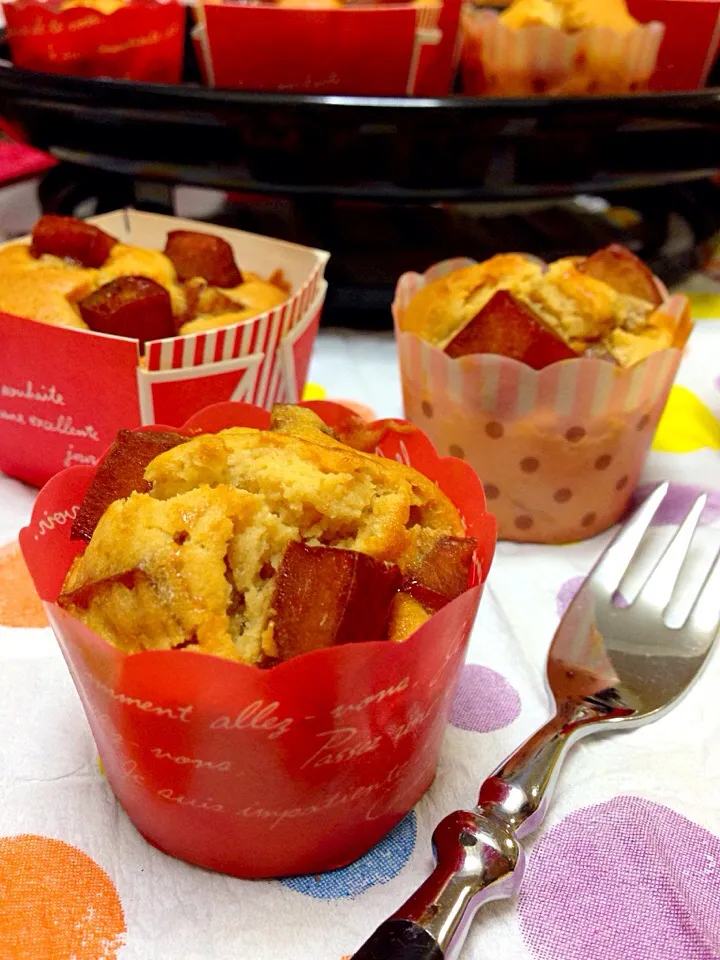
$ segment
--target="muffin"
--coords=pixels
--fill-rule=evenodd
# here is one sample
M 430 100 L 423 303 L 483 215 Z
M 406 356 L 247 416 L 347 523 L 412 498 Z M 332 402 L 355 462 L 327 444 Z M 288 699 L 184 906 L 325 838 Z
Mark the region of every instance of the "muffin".
M 142 346 L 148 341 L 213 329 L 248 320 L 286 301 L 289 291 L 281 273 L 277 271 L 267 280 L 237 268 L 231 246 L 219 237 L 192 231 L 171 231 L 164 252 L 121 243 L 97 227 L 76 218 L 46 215 L 35 226 L 30 243 L 12 244 L 0 249 L 0 311 L 46 323 L 69 326 L 137 339 Z
M 565 258 L 549 265 L 520 254 L 502 254 L 481 264 L 453 262 L 439 265 L 423 277 L 410 274 L 400 279 L 394 309 L 406 416 L 426 430 L 440 450 L 468 460 L 481 478 L 502 539 L 561 544 L 593 536 L 617 521 L 625 510 L 640 473 L 692 325 L 687 297 L 670 297 L 646 266 L 627 250 L 614 244 L 588 257 Z
M 664 29 L 661 23 L 640 24 L 628 11 L 625 0 L 515 0 L 499 15 L 467 4 L 463 13 L 464 44 L 463 65 L 465 92 L 484 95 L 519 96 L 538 94 L 564 95 L 621 93 L 646 88 L 654 70 Z
M 429 618 L 432 612 L 467 589 L 476 540 L 467 537 L 455 506 L 430 479 L 410 467 L 342 443 L 310 409 L 279 406 L 274 408 L 270 430 L 239 428 L 188 438 L 178 435 L 123 435 L 103 462 L 75 522 L 75 533 L 90 541 L 69 570 L 59 604 L 123 652 L 177 649 L 209 653 L 252 665 L 271 665 L 310 650 L 358 640 L 403 640 Z M 369 445 L 358 427 L 344 433 L 354 444 Z
M 364 426 L 336 404 L 313 404 L 322 420 L 288 407 L 270 413 L 244 403 L 210 407 L 183 427 L 191 435 L 141 430 L 124 436 L 97 468 L 78 467 L 62 472 L 38 494 L 29 526 L 19 534 L 22 550 L 76 685 L 111 788 L 142 836 L 167 854 L 239 877 L 274 877 L 336 869 L 364 854 L 404 817 L 432 782 L 482 588 L 492 560 L 496 532 L 477 477 L 466 463 L 439 457 L 424 434 L 408 423 L 387 421 Z M 122 569 L 138 558 L 127 553 L 119 518 L 138 534 L 141 567 Z M 125 587 L 126 606 L 109 599 L 110 577 L 102 584 L 91 579 L 108 574 Z M 142 509 L 154 513 L 158 526 L 136 526 Z M 170 633 L 180 637 L 179 623 L 189 643 L 166 649 Z M 275 580 L 268 614 L 262 577 Z M 287 653 L 286 642 L 300 636 L 309 643 Z M 48 525 L 51 516 L 75 517 L 74 523 Z M 156 612 L 162 603 L 171 626 L 161 626 Z M 199 431 L 221 431 L 213 447 Z M 113 544 L 104 537 L 110 523 L 118 535 Z M 264 647 L 286 659 L 275 666 Z M 93 616 L 103 636 L 87 625 Z
M 498 19 L 506 25 L 517 29 L 529 26 L 542 25 L 561 29 L 571 33 L 591 27 L 607 27 L 619 33 L 626 33 L 636 29 L 641 25 L 628 11 L 625 0 L 514 0 Z
M 613 244 L 588 257 L 567 257 L 547 265 L 521 254 L 500 254 L 480 264 L 469 265 L 425 285 L 410 301 L 400 321 L 400 330 L 414 333 L 455 357 L 476 353 L 499 353 L 540 368 L 550 361 L 584 355 L 604 357 L 629 368 L 659 349 L 683 345 L 689 333 L 687 317 L 675 318 L 662 307 L 667 297 L 647 267 L 627 249 Z M 527 344 L 514 334 L 523 323 L 533 327 Z

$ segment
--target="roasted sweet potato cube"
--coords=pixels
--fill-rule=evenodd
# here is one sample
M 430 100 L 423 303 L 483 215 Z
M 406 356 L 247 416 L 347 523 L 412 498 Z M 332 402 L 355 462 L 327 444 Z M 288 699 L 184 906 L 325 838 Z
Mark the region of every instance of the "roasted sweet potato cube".
M 436 611 L 465 591 L 468 587 L 473 557 L 478 542 L 473 538 L 462 538 L 450 536 L 441 536 L 415 567 L 404 579 L 402 591 L 408 593 L 427 609 Z
M 97 524 L 109 505 L 116 500 L 127 498 L 133 491 L 146 492 L 150 487 L 144 477 L 145 468 L 158 455 L 187 441 L 188 437 L 180 434 L 161 432 L 137 432 L 121 430 L 99 465 L 81 504 L 71 529 L 71 539 L 82 540 L 89 542 Z
M 402 578 L 398 567 L 354 551 L 292 542 L 287 548 L 277 576 L 273 602 L 274 615 L 274 643 L 281 661 L 306 652 L 340 644 L 383 639 L 392 601 L 399 588 Z
M 119 584 L 130 590 L 134 589 L 142 582 L 149 583 L 149 578 L 141 569 L 133 569 L 128 571 L 93 582 L 87 583 L 66 593 L 60 594 L 57 599 L 58 605 L 65 609 L 77 608 L 82 609 L 87 609 L 93 599 L 102 590 L 114 584 Z
M 445 352 L 452 358 L 473 354 L 497 354 L 521 361 L 535 369 L 541 369 L 557 361 L 574 358 L 578 355 L 531 309 L 507 291 L 501 291 L 495 293 L 483 308 L 445 347 Z
M 356 450 L 373 453 L 387 430 L 387 425 L 383 424 L 376 426 L 372 426 L 362 418 L 354 414 L 349 414 L 346 419 L 334 427 L 333 431 L 337 439 Z
M 117 243 L 116 239 L 95 226 L 73 217 L 52 215 L 48 214 L 40 218 L 33 229 L 30 253 L 37 258 L 44 254 L 51 254 L 77 263 L 88 268 L 99 268 L 105 263 L 113 246 Z
M 114 279 L 77 303 L 82 318 L 93 331 L 139 340 L 142 346 L 148 341 L 175 336 L 175 324 L 169 292 L 163 286 L 148 278 L 141 276 L 125 276 Z
M 179 281 L 187 281 L 195 277 L 202 277 L 211 285 L 223 288 L 235 287 L 243 282 L 243 277 L 235 262 L 233 250 L 229 243 L 220 237 L 198 232 L 182 230 L 168 233 L 164 252 L 174 265 Z
M 604 282 L 619 293 L 636 297 L 646 301 L 656 306 L 663 302 L 663 298 L 656 284 L 651 270 L 627 248 L 618 244 L 611 244 L 593 254 L 579 265 L 579 270 L 587 275 Z
M 188 633 L 148 574 L 138 567 L 99 580 L 87 582 L 59 596 L 56 603 L 76 617 L 84 611 L 91 611 L 96 624 L 102 624 L 100 631 L 115 647 L 132 653 L 139 649 L 198 649 L 195 635 Z

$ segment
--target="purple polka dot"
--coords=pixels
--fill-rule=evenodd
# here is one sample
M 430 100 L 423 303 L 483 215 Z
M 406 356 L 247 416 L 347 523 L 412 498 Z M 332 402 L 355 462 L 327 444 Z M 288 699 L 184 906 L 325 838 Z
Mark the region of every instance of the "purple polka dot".
M 716 389 L 720 390 L 720 376 L 717 376 L 714 381 L 714 385 Z
M 536 960 L 589 960 L 605 956 L 630 960 L 716 960 L 720 955 L 720 839 L 663 805 L 632 796 L 623 796 L 573 812 L 538 841 L 531 855 L 518 904 L 520 923 L 525 941 Z
M 653 520 L 653 526 L 671 525 L 678 524 L 682 521 L 697 497 L 704 492 L 709 492 L 708 501 L 701 517 L 700 524 L 711 524 L 720 519 L 720 491 L 708 491 L 700 486 L 675 483 L 671 483 L 667 494 L 659 508 Z M 634 508 L 644 501 L 655 488 L 656 484 L 646 484 L 637 489 L 632 499 L 631 507 Z
M 586 577 L 581 575 L 570 578 L 561 585 L 556 598 L 556 609 L 558 617 L 562 618 Z M 614 604 L 620 607 L 626 607 L 629 605 L 627 600 L 617 591 L 613 597 Z
M 582 584 L 585 578 L 584 576 L 575 576 L 564 582 L 558 592 L 556 600 L 556 608 L 558 617 L 562 617 L 567 610 L 572 600 Z
M 497 672 L 489 668 L 474 664 L 466 664 L 462 673 L 450 719 L 451 724 L 461 729 L 476 732 L 488 732 L 506 727 L 519 716 L 521 709 L 521 701 L 518 692 Z

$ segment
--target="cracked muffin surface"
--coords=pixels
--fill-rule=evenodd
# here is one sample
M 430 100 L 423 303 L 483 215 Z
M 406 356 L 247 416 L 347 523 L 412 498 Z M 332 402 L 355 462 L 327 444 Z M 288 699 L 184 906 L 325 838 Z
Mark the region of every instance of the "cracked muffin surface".
M 61 605 L 114 645 L 128 652 L 149 649 L 191 648 L 251 664 L 276 658 L 277 581 L 290 543 L 365 555 L 383 572 L 398 570 L 397 577 L 412 575 L 437 546 L 464 544 L 464 528 L 455 506 L 433 482 L 411 467 L 343 444 L 307 409 L 278 407 L 270 430 L 239 427 L 197 436 L 156 456 L 144 470 L 145 489 L 110 503 L 100 519 L 84 552 L 76 558 L 65 582 Z M 427 605 L 383 582 L 388 590 L 387 638 L 401 640 L 431 616 Z M 358 571 L 349 573 L 349 590 Z
M 612 245 L 589 257 L 565 257 L 548 264 L 522 254 L 499 254 L 483 262 L 462 267 L 427 283 L 416 292 L 403 312 L 399 324 L 401 331 L 413 333 L 442 349 L 447 349 L 454 339 L 473 325 L 487 309 L 494 312 L 493 324 L 500 332 L 509 322 L 493 305 L 499 293 L 506 292 L 513 302 L 526 310 L 576 355 L 600 356 L 625 367 L 633 366 L 658 350 L 683 345 L 689 334 L 689 321 L 680 321 L 666 310 L 667 292 L 658 287 L 649 269 L 629 251 L 617 245 Z M 478 350 L 466 349 L 465 353 L 505 353 L 502 349 Z

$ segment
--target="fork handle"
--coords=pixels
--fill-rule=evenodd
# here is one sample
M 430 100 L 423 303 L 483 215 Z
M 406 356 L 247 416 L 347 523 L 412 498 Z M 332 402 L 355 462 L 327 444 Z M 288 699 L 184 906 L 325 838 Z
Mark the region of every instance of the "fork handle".
M 598 715 L 594 707 L 585 702 L 579 703 L 568 702 L 558 706 L 557 713 L 516 750 L 481 786 L 478 800 L 479 808 L 502 822 L 520 839 L 535 831 L 544 818 L 555 788 L 565 758 L 571 746 L 593 731 Z M 603 717 L 611 717 L 613 712 L 602 708 Z
M 353 956 L 352 960 L 445 960 L 445 955 L 434 937 L 421 926 L 411 921 L 399 918 L 386 920 Z
M 478 811 L 455 811 L 440 822 L 432 837 L 438 864 L 431 875 L 393 916 L 382 924 L 351 960 L 457 960 L 472 920 L 478 909 L 487 901 L 511 896 L 519 886 L 524 859 L 522 850 L 505 824 Z
M 542 819 L 568 748 L 588 731 L 586 724 L 590 717 L 575 705 L 568 704 L 522 745 L 481 787 L 479 807 L 472 812 L 456 811 L 440 822 L 433 835 L 437 866 L 431 875 L 393 916 L 379 927 L 352 960 L 457 960 L 473 918 L 482 905 L 491 900 L 512 896 L 520 886 L 524 863 L 523 851 L 517 837 L 529 833 Z

